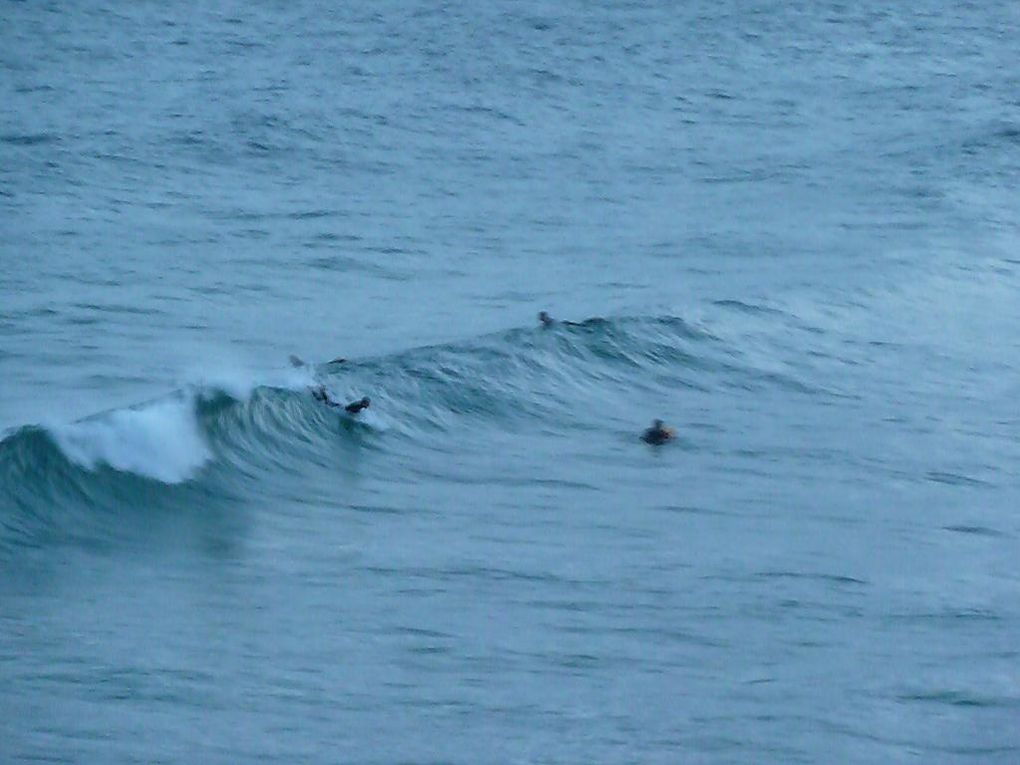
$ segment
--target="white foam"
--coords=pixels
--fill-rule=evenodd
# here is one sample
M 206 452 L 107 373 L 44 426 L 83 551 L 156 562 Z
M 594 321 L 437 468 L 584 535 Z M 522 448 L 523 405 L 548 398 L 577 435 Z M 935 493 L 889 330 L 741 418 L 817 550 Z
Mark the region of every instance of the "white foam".
M 194 367 L 188 369 L 181 383 L 182 387 L 193 392 L 197 396 L 207 398 L 213 391 L 223 391 L 239 401 L 247 401 L 257 387 L 267 385 L 272 387 L 299 390 L 314 383 L 313 369 L 307 366 L 296 368 L 288 366 L 284 368 L 265 370 L 238 364 L 230 366 L 222 361 L 202 368 Z
M 119 410 L 75 423 L 50 428 L 60 448 L 70 460 L 91 471 L 102 463 L 120 471 L 131 472 L 167 483 L 180 483 L 192 477 L 202 465 L 211 458 L 211 453 L 200 431 L 195 415 L 193 402 L 190 397 L 161 400 L 139 408 Z
M 391 424 L 389 420 L 381 416 L 370 408 L 358 414 L 356 419 L 352 417 L 350 419 L 361 423 L 376 431 L 385 432 L 391 428 Z
M 47 426 L 67 458 L 90 471 L 102 465 L 172 484 L 189 480 L 213 456 L 196 418 L 196 401 L 210 400 L 219 390 L 240 401 L 247 401 L 260 384 L 300 391 L 315 382 L 312 367 L 258 370 L 220 358 L 217 363 L 189 369 L 180 394 L 136 407 L 108 412 L 69 424 L 55 424 Z

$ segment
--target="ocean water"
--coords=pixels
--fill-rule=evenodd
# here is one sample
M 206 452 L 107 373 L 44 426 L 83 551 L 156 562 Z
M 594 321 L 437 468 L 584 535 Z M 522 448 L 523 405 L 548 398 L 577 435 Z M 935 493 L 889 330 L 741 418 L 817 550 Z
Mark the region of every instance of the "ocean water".
M 1020 6 L 1007 0 L 972 3 L 705 2 L 285 3 L 4 3 L 0 15 L 0 762 L 137 763 L 1018 763 L 1020 743 Z M 320 383 L 339 401 L 371 395 L 372 407 L 355 420 L 315 402 L 307 389 Z M 658 416 L 677 429 L 676 441 L 654 449 L 637 437 Z M 538 327 L 537 311 L 593 322 Z

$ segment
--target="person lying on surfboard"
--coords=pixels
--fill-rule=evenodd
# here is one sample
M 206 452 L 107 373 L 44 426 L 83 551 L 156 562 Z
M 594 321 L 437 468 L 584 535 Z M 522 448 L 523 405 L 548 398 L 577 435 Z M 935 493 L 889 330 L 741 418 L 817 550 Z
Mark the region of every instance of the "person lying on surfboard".
M 551 317 L 545 310 L 538 313 L 538 319 L 542 328 L 548 328 L 559 325 L 574 327 L 590 327 L 604 324 L 606 320 L 599 317 L 592 317 L 581 322 L 577 322 L 568 320 L 558 320 Z
M 344 407 L 346 412 L 350 414 L 358 414 L 364 409 L 369 407 L 370 403 L 370 399 L 367 397 L 363 397 L 362 399 L 348 404 Z
M 290 362 L 293 367 L 298 368 L 306 366 L 306 362 L 299 357 L 293 354 L 288 357 Z M 347 359 L 342 357 L 338 357 L 325 363 L 330 364 L 337 364 L 346 363 Z
M 314 399 L 331 407 L 338 408 L 342 406 L 347 413 L 354 415 L 359 413 L 370 406 L 370 399 L 366 397 L 348 404 L 344 405 L 331 399 L 324 386 L 321 385 L 311 389 L 312 395 Z

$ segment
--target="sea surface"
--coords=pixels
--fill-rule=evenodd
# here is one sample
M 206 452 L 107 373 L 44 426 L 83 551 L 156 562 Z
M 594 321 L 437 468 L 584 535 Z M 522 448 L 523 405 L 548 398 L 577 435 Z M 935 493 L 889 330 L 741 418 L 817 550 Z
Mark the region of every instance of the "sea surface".
M 961 3 L 524 0 L 520 2 L 20 2 L 0 1 L 0 763 L 578 763 L 1018 763 L 1020 752 L 1020 5 L 1013 0 Z M 370 395 L 372 407 L 354 419 L 313 400 L 313 384 L 341 402 Z M 654 417 L 676 428 L 676 440 L 656 449 L 638 438 Z M 538 310 L 577 324 L 538 325 Z

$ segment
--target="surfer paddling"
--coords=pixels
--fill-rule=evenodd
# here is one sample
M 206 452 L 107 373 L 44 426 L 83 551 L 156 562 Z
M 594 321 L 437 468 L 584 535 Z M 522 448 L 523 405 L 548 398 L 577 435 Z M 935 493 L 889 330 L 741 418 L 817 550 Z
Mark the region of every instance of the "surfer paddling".
M 312 396 L 315 400 L 334 408 L 342 408 L 349 414 L 356 415 L 370 406 L 370 399 L 365 397 L 345 405 L 331 399 L 324 386 L 321 385 L 311 389 Z
M 296 368 L 307 366 L 307 362 L 295 355 L 291 354 L 289 357 L 290 364 Z M 347 359 L 343 357 L 337 357 L 325 363 L 329 364 L 342 364 L 347 362 Z
M 581 322 L 577 322 L 568 320 L 558 320 L 551 317 L 548 312 L 543 310 L 537 315 L 542 329 L 547 329 L 559 325 L 571 327 L 592 327 L 601 325 L 606 323 L 605 319 L 598 317 L 592 317 Z
M 350 414 L 358 414 L 364 409 L 368 408 L 370 404 L 370 399 L 367 397 L 363 397 L 362 399 L 348 404 L 344 407 L 345 411 Z
M 542 328 L 549 328 L 557 325 L 574 326 L 580 326 L 580 324 L 576 322 L 565 320 L 558 320 L 553 318 L 545 311 L 541 311 L 537 316 Z

